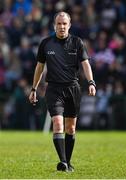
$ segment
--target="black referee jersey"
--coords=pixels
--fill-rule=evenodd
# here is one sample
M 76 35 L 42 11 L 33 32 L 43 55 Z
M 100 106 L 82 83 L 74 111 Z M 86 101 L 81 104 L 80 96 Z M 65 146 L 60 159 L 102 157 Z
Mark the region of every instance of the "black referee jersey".
M 78 80 L 78 75 L 79 63 L 89 58 L 88 55 L 86 48 L 82 40 L 78 37 L 69 34 L 67 38 L 63 39 L 60 39 L 55 36 L 57 35 L 50 36 L 46 38 L 43 40 L 42 41 L 39 47 L 37 55 L 37 61 L 41 63 L 45 63 L 46 61 L 47 67 L 47 82 L 58 83 L 70 83 L 74 82 Z

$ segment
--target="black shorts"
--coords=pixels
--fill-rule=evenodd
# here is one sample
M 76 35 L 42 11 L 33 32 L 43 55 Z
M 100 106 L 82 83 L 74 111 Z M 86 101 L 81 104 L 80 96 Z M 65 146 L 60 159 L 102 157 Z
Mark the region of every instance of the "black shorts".
M 45 94 L 47 106 L 51 117 L 57 115 L 61 115 L 65 117 L 77 117 L 79 111 L 80 103 L 80 85 L 77 83 L 71 85 L 65 86 L 64 84 L 62 85 L 56 84 L 52 83 L 54 84 L 49 84 L 46 91 L 46 94 Z

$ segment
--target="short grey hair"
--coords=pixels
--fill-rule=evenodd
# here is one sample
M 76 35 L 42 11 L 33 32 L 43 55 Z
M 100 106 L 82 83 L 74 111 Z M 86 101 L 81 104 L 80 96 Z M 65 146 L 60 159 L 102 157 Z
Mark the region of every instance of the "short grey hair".
M 54 23 L 55 25 L 55 21 L 57 17 L 58 16 L 63 16 L 61 17 L 67 16 L 70 22 L 71 22 L 71 18 L 69 14 L 66 12 L 63 11 L 59 12 L 54 15 Z

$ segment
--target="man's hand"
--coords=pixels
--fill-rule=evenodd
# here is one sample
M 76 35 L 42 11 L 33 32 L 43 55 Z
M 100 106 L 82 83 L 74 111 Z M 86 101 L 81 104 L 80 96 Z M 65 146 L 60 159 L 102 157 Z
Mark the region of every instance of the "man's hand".
M 29 99 L 30 103 L 31 103 L 35 106 L 37 104 L 35 103 L 39 101 L 36 99 L 36 91 L 31 91 L 30 96 L 29 94 Z
M 94 85 L 89 85 L 89 95 L 91 96 L 95 96 L 96 92 L 96 89 Z

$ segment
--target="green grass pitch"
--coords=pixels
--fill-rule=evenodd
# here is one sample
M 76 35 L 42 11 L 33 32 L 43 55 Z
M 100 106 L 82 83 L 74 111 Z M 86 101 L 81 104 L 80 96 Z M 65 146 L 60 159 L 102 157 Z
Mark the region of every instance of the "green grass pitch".
M 62 179 L 126 179 L 126 132 L 94 132 L 77 132 L 76 136 L 76 140 L 75 147 L 72 158 L 72 162 L 75 167 L 75 172 L 71 173 L 61 172 L 56 172 L 56 165 L 58 161 L 58 158 L 55 151 L 52 140 L 52 133 L 46 134 L 41 133 L 43 132 L 35 132 L 1 131 L 0 134 L 0 179 Z

